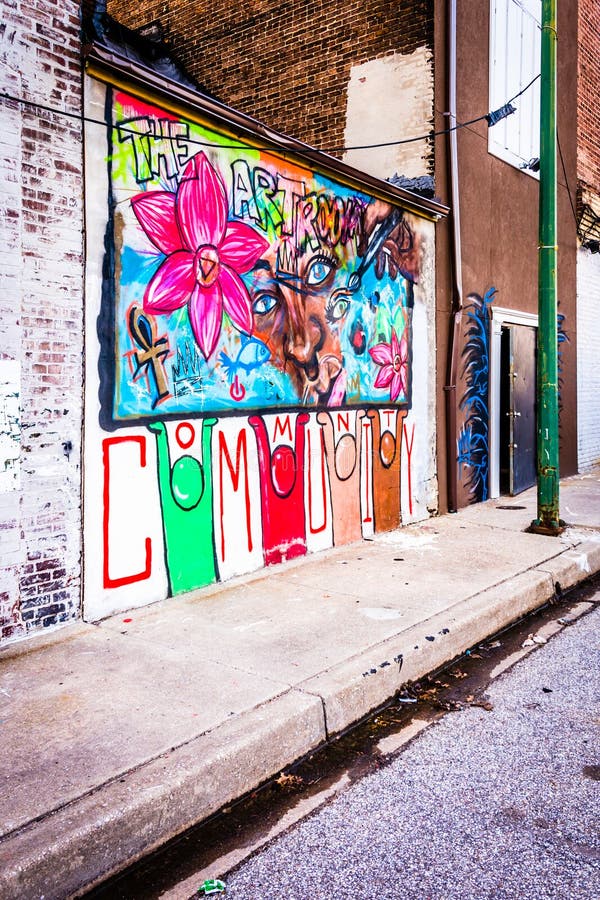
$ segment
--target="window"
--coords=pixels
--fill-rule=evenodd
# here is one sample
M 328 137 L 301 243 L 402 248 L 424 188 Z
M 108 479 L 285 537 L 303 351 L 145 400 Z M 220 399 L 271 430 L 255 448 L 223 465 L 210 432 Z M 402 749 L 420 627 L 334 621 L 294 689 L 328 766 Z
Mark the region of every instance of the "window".
M 491 0 L 490 11 L 490 110 L 498 109 L 525 87 L 541 70 L 541 0 Z M 523 167 L 532 159 L 539 157 L 540 105 L 540 79 L 513 103 L 518 111 L 489 128 L 488 145 L 489 152 L 518 167 Z

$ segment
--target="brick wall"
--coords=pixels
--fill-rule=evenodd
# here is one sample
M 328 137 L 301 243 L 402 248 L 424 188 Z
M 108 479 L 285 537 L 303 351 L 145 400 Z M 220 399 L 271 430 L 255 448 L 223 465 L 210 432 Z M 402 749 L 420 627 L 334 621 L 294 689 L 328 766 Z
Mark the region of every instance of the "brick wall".
M 578 145 L 578 179 L 588 187 L 600 195 L 600 83 L 598 77 L 598 61 L 600 53 L 600 5 L 597 0 L 579 0 L 578 41 L 578 123 L 577 133 Z
M 0 249 L 0 640 L 9 640 L 77 617 L 80 609 L 80 444 L 82 393 L 82 232 L 83 228 L 81 127 L 78 121 L 42 111 L 34 106 L 2 99 L 0 196 L 3 210 Z M 79 4 L 70 0 L 4 0 L 0 31 L 1 91 L 16 98 L 81 114 L 81 84 Z
M 135 4 L 120 0 L 108 0 L 108 13 L 127 26 L 135 29 L 158 20 L 164 30 L 165 41 L 176 57 L 207 90 L 224 103 L 250 115 L 278 130 L 303 140 L 319 149 L 343 148 L 348 85 L 352 68 L 393 53 L 411 54 L 420 47 L 433 47 L 433 0 L 413 0 L 399 3 L 395 0 L 351 0 L 337 4 L 315 0 L 311 3 L 294 0 L 248 0 L 243 4 L 217 0 L 209 6 L 182 0 L 142 0 Z

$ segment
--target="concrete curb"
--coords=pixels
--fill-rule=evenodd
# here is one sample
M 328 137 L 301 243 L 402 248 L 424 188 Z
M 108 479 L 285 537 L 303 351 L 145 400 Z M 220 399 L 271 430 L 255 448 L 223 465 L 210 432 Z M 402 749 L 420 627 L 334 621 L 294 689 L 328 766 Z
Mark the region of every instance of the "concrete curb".
M 304 690 L 321 698 L 325 709 L 327 734 L 329 738 L 342 731 L 391 698 L 406 682 L 417 680 L 461 655 L 468 649 L 551 600 L 558 591 L 566 591 L 600 570 L 600 542 L 589 541 L 574 548 L 566 550 L 532 569 L 452 606 L 359 655 L 301 684 Z
M 285 694 L 104 785 L 38 821 L 33 822 L 3 840 L 0 846 L 0 896 L 13 899 L 42 897 L 46 900 L 60 900 L 78 893 L 123 868 L 258 785 L 291 762 L 323 743 L 325 736 L 322 702 L 317 698 L 292 690 Z
M 600 542 L 591 540 L 582 543 L 537 566 L 537 570 L 548 572 L 557 591 L 566 591 L 592 575 L 600 571 Z
M 110 781 L 0 840 L 0 897 L 59 899 L 76 895 L 117 872 L 257 786 L 389 700 L 408 681 L 419 679 L 550 600 L 558 590 L 564 591 L 600 571 L 600 542 L 591 540 L 568 549 L 526 571 L 459 602 L 290 689 L 275 698 Z
M 334 736 L 390 699 L 406 682 L 416 680 L 458 657 L 468 649 L 548 601 L 554 594 L 554 588 L 548 573 L 532 571 L 515 577 L 437 614 L 394 637 L 302 684 L 304 690 L 322 698 L 324 704 L 328 737 Z

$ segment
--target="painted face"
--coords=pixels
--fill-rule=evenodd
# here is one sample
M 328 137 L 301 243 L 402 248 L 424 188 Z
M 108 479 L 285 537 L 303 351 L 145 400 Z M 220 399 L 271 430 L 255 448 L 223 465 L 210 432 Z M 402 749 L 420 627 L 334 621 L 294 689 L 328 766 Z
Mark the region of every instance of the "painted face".
M 302 403 L 310 405 L 336 405 L 342 402 L 344 394 L 344 378 L 340 333 L 351 302 L 351 295 L 340 272 L 342 261 L 340 253 L 328 248 L 320 248 L 316 251 L 308 250 L 295 260 L 293 273 L 278 269 L 275 258 L 263 257 L 253 274 L 254 279 L 251 292 L 255 335 L 266 343 L 271 353 L 272 362 L 289 376 Z

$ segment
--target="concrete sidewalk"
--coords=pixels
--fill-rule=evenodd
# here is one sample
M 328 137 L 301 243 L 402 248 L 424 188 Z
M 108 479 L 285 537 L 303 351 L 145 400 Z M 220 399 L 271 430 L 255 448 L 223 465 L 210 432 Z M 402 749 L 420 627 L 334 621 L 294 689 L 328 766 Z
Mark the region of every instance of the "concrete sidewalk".
M 48 636 L 6 648 L 0 655 L 0 770 L 3 788 L 0 803 L 0 898 L 64 898 L 109 875 L 245 793 L 384 703 L 406 682 L 423 676 L 532 609 L 600 570 L 600 475 L 598 471 L 561 481 L 561 515 L 571 526 L 558 539 L 523 532 L 535 515 L 536 491 L 493 501 L 278 567 L 91 625 L 80 624 Z

